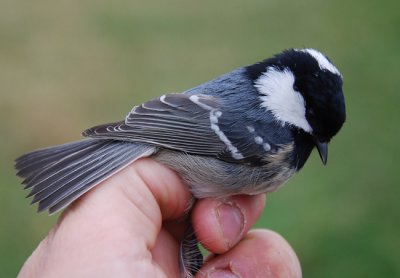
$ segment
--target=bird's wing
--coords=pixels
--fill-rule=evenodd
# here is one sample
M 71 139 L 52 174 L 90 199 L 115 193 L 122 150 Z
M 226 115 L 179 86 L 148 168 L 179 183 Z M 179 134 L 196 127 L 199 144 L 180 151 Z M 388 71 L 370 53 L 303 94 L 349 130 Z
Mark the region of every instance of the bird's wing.
M 210 117 L 215 111 L 219 111 L 221 105 L 218 100 L 209 96 L 200 95 L 168 94 L 152 100 L 151 100 L 133 108 L 131 112 L 126 117 L 125 121 L 97 126 L 86 130 L 83 134 L 88 137 L 102 138 L 106 137 L 121 140 L 137 141 L 144 142 L 191 153 L 207 155 L 215 155 L 223 150 L 225 145 L 218 137 L 211 127 Z
M 260 147 L 254 148 L 253 144 L 249 144 L 246 137 L 251 135 L 241 120 L 233 118 L 234 113 L 224 106 L 223 101 L 215 97 L 199 94 L 190 95 L 184 94 L 167 94 L 155 99 L 151 100 L 133 108 L 124 121 L 97 126 L 87 130 L 82 134 L 87 137 L 100 138 L 110 138 L 118 140 L 139 141 L 193 154 L 213 156 L 234 162 L 255 156 Z

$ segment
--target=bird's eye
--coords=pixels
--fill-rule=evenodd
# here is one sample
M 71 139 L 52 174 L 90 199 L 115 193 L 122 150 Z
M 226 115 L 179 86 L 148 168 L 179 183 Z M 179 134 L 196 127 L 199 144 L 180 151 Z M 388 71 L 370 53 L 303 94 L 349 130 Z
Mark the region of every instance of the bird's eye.
M 299 89 L 297 85 L 295 84 L 294 83 L 293 88 L 294 90 L 298 92 L 299 92 Z
M 319 78 L 319 72 L 315 72 L 314 75 L 315 78 Z

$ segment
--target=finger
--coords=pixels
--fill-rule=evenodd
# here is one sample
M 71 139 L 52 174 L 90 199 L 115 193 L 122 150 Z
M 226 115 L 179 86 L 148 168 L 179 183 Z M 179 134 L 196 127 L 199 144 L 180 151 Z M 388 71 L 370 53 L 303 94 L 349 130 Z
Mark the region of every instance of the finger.
M 193 200 L 186 184 L 181 179 L 176 172 L 165 166 L 149 158 L 138 160 L 133 166 L 137 173 L 148 187 L 155 199 L 160 209 L 162 220 L 178 219 L 184 216 L 187 212 L 187 210 Z
M 279 278 L 298 278 L 302 277 L 300 263 L 295 253 L 286 240 L 276 233 L 269 230 L 256 230 L 248 233 L 244 239 L 237 245 L 226 253 L 212 258 L 205 264 L 196 277 L 240 277 L 244 278 L 248 277 Z
M 254 196 L 240 195 L 218 200 L 214 199 L 207 199 L 199 200 L 194 207 L 192 216 L 193 226 L 199 240 L 210 252 L 219 254 L 227 251 L 240 241 L 260 216 L 263 210 L 265 203 L 265 194 Z

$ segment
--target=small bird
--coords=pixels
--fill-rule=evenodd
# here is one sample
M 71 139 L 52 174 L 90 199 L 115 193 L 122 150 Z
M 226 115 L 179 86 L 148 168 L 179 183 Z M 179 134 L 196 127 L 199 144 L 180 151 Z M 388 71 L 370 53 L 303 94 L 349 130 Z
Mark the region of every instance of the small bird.
M 151 157 L 178 172 L 186 183 L 195 198 L 220 198 L 240 194 L 257 194 L 274 191 L 303 167 L 314 147 L 318 149 L 323 165 L 327 163 L 327 145 L 341 128 L 346 118 L 344 97 L 342 90 L 342 75 L 332 62 L 319 51 L 312 49 L 289 49 L 263 61 L 237 69 L 184 92 L 167 94 L 134 107 L 123 121 L 95 126 L 83 132 L 84 140 L 38 150 L 24 155 L 16 159 L 17 175 L 24 178 L 25 189 L 30 189 L 29 197 L 33 197 L 32 203 L 38 203 L 38 211 L 47 211 L 54 213 L 66 207 L 86 192 L 124 167 L 142 157 Z M 203 261 L 198 253 L 194 265 L 182 260 L 182 270 L 187 276 L 194 275 Z M 188 240 L 193 239 L 193 233 L 188 233 Z M 186 253 L 183 242 L 181 252 Z

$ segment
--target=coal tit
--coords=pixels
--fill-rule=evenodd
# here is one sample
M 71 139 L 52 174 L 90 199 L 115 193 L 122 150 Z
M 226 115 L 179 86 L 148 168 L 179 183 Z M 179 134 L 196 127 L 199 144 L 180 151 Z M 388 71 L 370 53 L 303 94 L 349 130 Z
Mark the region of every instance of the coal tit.
M 326 56 L 314 49 L 290 49 L 258 63 L 240 68 L 179 94 L 167 94 L 134 107 L 123 121 L 96 126 L 83 132 L 86 139 L 25 154 L 16 160 L 17 175 L 24 179 L 25 188 L 31 190 L 28 196 L 33 196 L 33 203 L 39 203 L 39 211 L 48 210 L 51 214 L 67 206 L 86 192 L 125 166 L 142 157 L 151 157 L 177 171 L 185 181 L 196 198 L 213 197 L 218 198 L 238 194 L 257 194 L 273 191 L 288 180 L 291 176 L 302 168 L 314 147 L 318 150 L 323 163 L 327 163 L 327 144 L 340 129 L 345 121 L 345 103 L 342 91 L 342 75 Z

